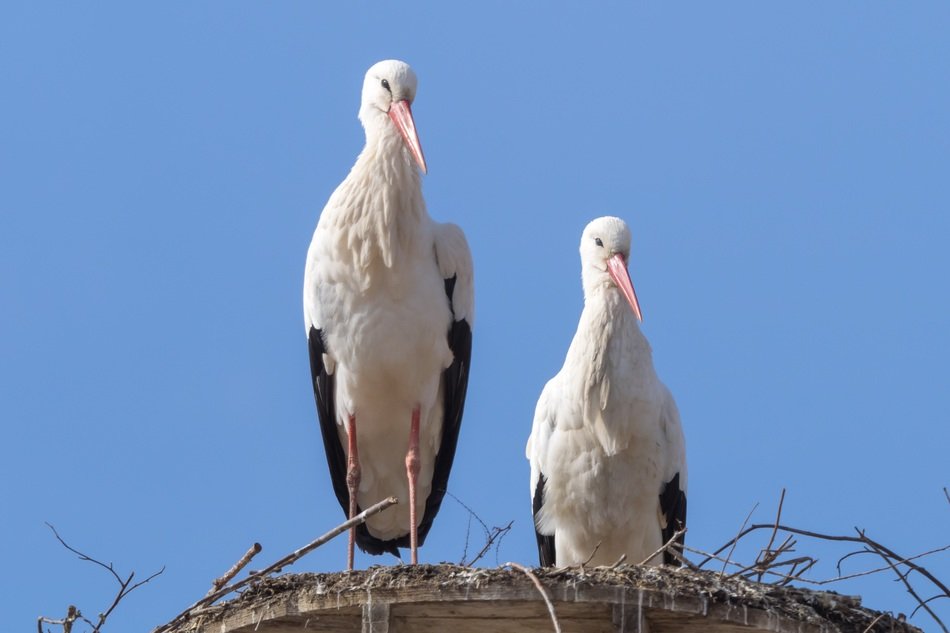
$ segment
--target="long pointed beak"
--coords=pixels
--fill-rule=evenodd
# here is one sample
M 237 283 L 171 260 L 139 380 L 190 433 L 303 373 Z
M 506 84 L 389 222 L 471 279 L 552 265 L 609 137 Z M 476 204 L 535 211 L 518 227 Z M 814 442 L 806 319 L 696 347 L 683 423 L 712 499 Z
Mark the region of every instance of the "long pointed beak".
M 392 103 L 388 114 L 391 119 L 401 134 L 406 145 L 423 173 L 427 173 L 427 167 L 412 115 L 410 105 L 408 100 L 401 100 Z
M 624 295 L 634 312 L 638 320 L 642 322 L 642 315 L 638 300 L 627 269 L 627 266 L 622 254 L 616 253 L 609 258 L 607 262 L 608 273 Z

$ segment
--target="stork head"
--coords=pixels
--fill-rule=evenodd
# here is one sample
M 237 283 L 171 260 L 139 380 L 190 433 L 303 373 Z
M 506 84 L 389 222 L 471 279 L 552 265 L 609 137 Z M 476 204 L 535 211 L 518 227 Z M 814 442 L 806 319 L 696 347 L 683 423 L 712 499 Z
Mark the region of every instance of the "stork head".
M 582 266 L 582 274 L 585 296 L 589 296 L 599 288 L 616 287 L 624 296 L 638 319 L 642 321 L 642 313 L 627 269 L 631 240 L 630 232 L 625 222 L 618 217 L 604 216 L 591 221 L 584 230 L 580 246 Z
M 384 126 L 391 125 L 399 132 L 406 146 L 423 173 L 427 171 L 426 164 L 411 112 L 411 105 L 416 95 L 417 83 L 416 75 L 407 63 L 397 60 L 387 60 L 376 63 L 368 70 L 364 79 L 359 117 L 368 135 L 384 130 Z

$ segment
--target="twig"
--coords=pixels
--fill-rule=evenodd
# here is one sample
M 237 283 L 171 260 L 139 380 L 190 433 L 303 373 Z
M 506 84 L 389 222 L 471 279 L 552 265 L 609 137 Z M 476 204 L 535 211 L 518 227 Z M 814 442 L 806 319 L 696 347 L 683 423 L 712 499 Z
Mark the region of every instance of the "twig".
M 120 582 L 120 589 L 110 607 L 104 613 L 100 613 L 98 617 L 98 622 L 94 627 L 92 633 L 99 633 L 107 618 L 123 598 L 137 588 L 147 583 L 151 580 L 164 572 L 165 568 L 164 565 L 161 569 L 145 579 L 133 585 L 129 586 L 134 576 L 134 572 L 131 572 L 128 578 L 124 582 Z
M 882 551 L 892 558 L 906 562 L 910 568 L 924 576 L 946 594 L 950 596 L 950 589 L 924 568 L 909 562 L 912 558 L 902 557 L 880 544 L 873 541 L 865 535 L 858 537 L 843 535 L 829 535 L 811 531 L 779 525 L 779 530 L 794 534 L 830 541 L 849 542 L 860 543 L 873 546 Z M 734 548 L 736 542 L 748 534 L 759 529 L 772 529 L 774 524 L 753 524 L 740 533 L 736 537 L 719 548 L 712 554 L 717 555 L 731 545 Z
M 497 541 L 500 545 L 500 541 L 512 528 L 513 520 L 503 527 L 493 527 L 491 532 L 488 536 L 487 540 L 484 546 L 467 566 L 471 567 L 489 551 L 492 546 Z
M 603 541 L 598 541 L 598 542 L 593 549 L 589 556 L 584 561 L 579 564 L 580 569 L 583 570 L 585 566 L 592 560 L 596 553 L 599 549 Z
M 886 553 L 883 548 L 879 549 L 876 543 L 866 538 L 863 532 L 857 528 L 855 529 L 859 536 L 880 554 L 883 559 L 887 562 L 902 582 L 909 593 L 917 600 L 919 607 L 921 607 L 929 614 L 945 633 L 949 631 L 942 621 L 915 591 L 907 579 L 905 573 L 903 575 L 891 559 L 891 555 Z M 912 565 L 908 564 L 909 568 Z
M 158 571 L 143 580 L 133 584 L 134 571 L 124 580 L 118 574 L 111 563 L 107 564 L 91 557 L 69 545 L 58 533 L 54 526 L 48 522 L 45 522 L 59 542 L 68 550 L 76 554 L 81 560 L 94 563 L 107 570 L 119 584 L 119 590 L 109 608 L 98 615 L 98 622 L 94 624 L 83 616 L 77 608 L 70 605 L 66 618 L 61 621 L 56 621 L 41 617 L 38 621 L 38 627 L 42 633 L 42 622 L 58 624 L 63 626 L 64 633 L 70 633 L 73 624 L 76 619 L 82 619 L 92 627 L 92 633 L 100 633 L 102 627 L 111 613 L 126 596 L 139 587 L 147 583 L 164 572 L 164 566 Z
M 627 555 L 624 552 L 610 567 L 610 569 L 614 569 L 621 565 L 626 559 Z
M 255 542 L 239 560 L 224 574 L 212 582 L 212 587 L 205 596 L 210 595 L 219 590 L 238 574 L 253 558 L 257 554 L 263 549 L 260 543 Z
M 723 575 L 735 549 L 735 546 L 738 542 L 740 536 L 737 536 L 733 541 L 733 546 L 726 558 L 726 562 L 724 562 L 723 567 L 718 578 L 721 580 Z M 743 530 L 759 504 L 756 502 L 743 522 L 739 534 L 743 534 Z M 707 561 L 704 561 L 699 564 L 700 569 Z M 716 554 L 719 554 L 717 550 Z
M 560 625 L 555 612 L 554 607 L 543 586 L 535 574 L 529 569 L 520 564 L 512 562 L 507 562 L 501 567 L 509 567 L 520 571 L 529 577 L 541 595 L 547 607 L 556 633 L 561 633 Z
M 488 526 L 475 511 L 453 494 L 447 490 L 444 492 L 465 509 L 469 514 L 469 520 L 466 532 L 466 536 L 462 559 L 459 564 L 471 567 L 477 561 L 488 552 L 493 544 L 500 544 L 501 539 L 509 532 L 513 523 L 513 519 L 506 527 L 493 526 L 490 530 Z M 471 523 L 473 517 L 478 521 L 485 533 L 486 544 L 473 559 L 472 561 L 466 563 Z M 496 564 L 497 562 L 497 550 L 496 552 Z
M 166 624 L 154 629 L 152 633 L 164 633 L 186 619 L 193 610 L 212 603 L 235 590 L 272 573 L 276 573 L 286 566 L 295 562 L 308 553 L 342 533 L 357 525 L 364 523 L 367 518 L 385 510 L 399 501 L 394 497 L 390 497 L 374 505 L 299 549 L 287 555 L 263 570 L 253 572 L 243 579 L 222 588 L 198 601 L 176 616 Z
M 687 529 L 684 527 L 674 533 L 672 537 L 662 546 L 639 563 L 640 567 L 648 563 L 655 557 L 665 552 L 681 537 L 686 533 Z
M 874 627 L 886 614 L 884 613 L 880 613 L 865 629 L 862 633 L 869 633 Z
M 674 548 L 667 551 L 682 565 L 685 566 L 694 571 L 699 571 L 699 568 L 693 563 L 686 558 L 682 553 L 678 551 Z
M 925 600 L 914 609 L 909 617 L 913 617 L 920 608 L 924 605 L 934 600 L 944 598 L 950 598 L 949 596 L 942 594 L 937 594 Z
M 771 550 L 775 540 L 780 522 L 786 490 L 783 486 L 778 505 L 776 517 L 773 530 L 768 543 L 764 550 L 762 550 L 756 558 L 756 562 L 759 568 L 758 581 L 761 582 L 765 569 L 782 554 L 792 537 L 790 537 L 776 550 Z

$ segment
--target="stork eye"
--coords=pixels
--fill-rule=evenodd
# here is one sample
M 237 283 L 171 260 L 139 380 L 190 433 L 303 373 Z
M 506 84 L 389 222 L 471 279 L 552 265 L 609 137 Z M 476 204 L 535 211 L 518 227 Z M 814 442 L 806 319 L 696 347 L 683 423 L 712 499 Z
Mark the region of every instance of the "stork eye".
M 391 90 L 390 85 L 387 79 L 382 79 L 381 82 L 382 87 L 387 90 L 391 95 Z
M 603 243 L 601 239 L 598 237 L 599 238 L 595 238 L 595 244 L 599 247 L 603 247 Z

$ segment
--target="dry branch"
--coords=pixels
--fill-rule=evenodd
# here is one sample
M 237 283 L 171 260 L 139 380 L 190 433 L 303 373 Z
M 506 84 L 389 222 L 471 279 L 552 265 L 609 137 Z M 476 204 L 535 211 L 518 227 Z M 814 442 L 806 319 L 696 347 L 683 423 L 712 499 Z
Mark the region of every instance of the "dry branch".
M 537 576 L 531 570 L 524 566 L 513 562 L 507 562 L 501 567 L 509 567 L 522 572 L 530 579 L 535 586 L 542 597 L 547 607 L 554 627 L 555 633 L 561 633 L 560 625 L 555 612 L 554 607 L 546 591 Z
M 390 497 L 372 506 L 304 546 L 285 556 L 263 570 L 253 572 L 242 580 L 223 587 L 198 601 L 180 613 L 166 624 L 154 629 L 152 633 L 163 633 L 173 628 L 188 618 L 191 612 L 201 607 L 209 605 L 226 595 L 250 583 L 282 570 L 283 568 L 292 564 L 308 553 L 357 525 L 364 523 L 366 519 L 398 503 L 396 497 Z
M 687 530 L 685 527 L 676 531 L 670 539 L 662 546 L 639 563 L 641 565 L 645 565 L 655 557 L 667 551 L 675 544 L 677 540 L 685 534 Z
M 239 560 L 224 574 L 212 582 L 212 587 L 208 592 L 205 597 L 213 594 L 224 586 L 240 572 L 253 558 L 257 554 L 263 549 L 260 543 L 255 542 Z
M 732 548 L 727 556 L 720 574 L 720 579 L 721 579 L 728 565 L 736 545 L 744 532 L 742 532 L 759 504 L 756 502 L 744 520 L 740 529 L 739 535 L 734 539 Z M 708 558 L 697 566 L 700 568 L 709 560 Z M 715 551 L 715 554 L 719 554 L 722 549 Z
M 107 564 L 93 558 L 69 545 L 58 533 L 53 525 L 47 522 L 46 524 L 63 547 L 77 555 L 81 560 L 93 563 L 109 571 L 119 585 L 119 589 L 108 609 L 98 615 L 98 622 L 94 623 L 82 616 L 80 610 L 73 605 L 69 606 L 66 617 L 60 621 L 41 616 L 38 620 L 38 631 L 42 633 L 42 623 L 62 625 L 64 633 L 70 633 L 76 619 L 81 619 L 93 627 L 91 633 L 100 633 L 102 627 L 108 618 L 124 597 L 139 587 L 147 583 L 164 572 L 164 566 L 158 571 L 139 582 L 132 584 L 135 571 L 131 572 L 127 578 L 123 579 L 116 571 L 111 563 Z
M 889 570 L 893 571 L 917 603 L 915 611 L 924 609 L 945 633 L 950 633 L 928 603 L 938 598 L 950 598 L 950 589 L 927 569 L 913 561 L 925 556 L 950 549 L 949 545 L 909 557 L 904 557 L 867 536 L 863 530 L 855 529 L 856 535 L 832 535 L 786 526 L 780 522 L 785 493 L 783 488 L 775 520 L 771 523 L 752 524 L 747 527 L 748 517 L 737 535 L 710 554 L 688 547 L 684 549 L 705 556 L 697 567 L 702 567 L 713 560 L 723 562 L 720 579 L 731 564 L 739 569 L 729 576 L 750 578 L 757 576 L 760 583 L 767 577 L 776 579 L 774 583 L 783 586 L 795 581 L 816 585 L 822 585 Z M 795 551 L 796 541 L 792 535 L 827 541 L 859 544 L 861 549 L 846 554 L 838 559 L 836 567 L 838 575 L 831 579 L 817 580 L 804 577 L 805 573 L 813 568 L 818 561 L 814 557 L 804 556 L 780 560 L 782 556 Z M 737 545 L 744 537 L 758 530 L 770 530 L 770 535 L 767 545 L 761 550 L 752 564 L 743 566 L 732 560 Z M 841 562 L 858 554 L 874 554 L 885 560 L 886 566 L 847 575 L 841 574 Z M 909 576 L 915 572 L 937 587 L 941 592 L 924 601 L 912 584 Z M 780 531 L 787 536 L 780 546 L 773 547 Z M 790 566 L 788 574 L 778 570 Z M 724 558 L 720 555 L 728 549 L 728 553 Z
M 509 533 L 512 528 L 513 520 L 503 527 L 494 526 L 491 530 L 487 537 L 486 543 L 476 556 L 466 565 L 471 567 L 487 553 L 494 546 L 498 547 L 502 538 Z
M 510 521 L 506 526 L 494 526 L 490 529 L 486 522 L 470 507 L 455 495 L 447 491 L 444 492 L 461 506 L 469 513 L 469 518 L 462 558 L 459 564 L 465 566 L 471 567 L 495 546 L 496 550 L 496 565 L 497 563 L 498 549 L 502 540 L 510 531 L 514 521 Z M 471 522 L 472 518 L 478 521 L 484 531 L 486 540 L 485 544 L 475 557 L 470 561 L 466 562 L 468 551 Z

